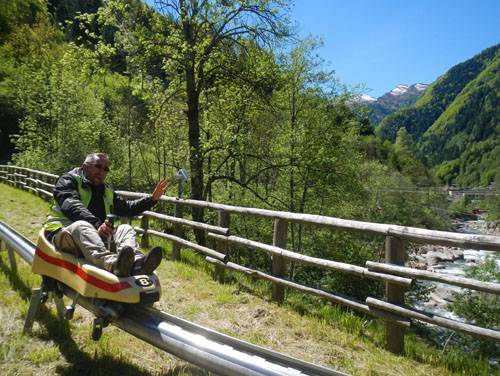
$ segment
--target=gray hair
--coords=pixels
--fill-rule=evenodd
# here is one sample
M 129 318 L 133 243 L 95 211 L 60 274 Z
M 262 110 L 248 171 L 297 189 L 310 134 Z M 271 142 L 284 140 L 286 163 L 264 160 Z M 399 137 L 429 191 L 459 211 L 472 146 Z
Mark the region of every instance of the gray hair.
M 99 159 L 104 159 L 109 162 L 109 158 L 107 154 L 105 153 L 93 153 L 88 155 L 87 155 L 84 162 L 86 164 L 93 164 Z

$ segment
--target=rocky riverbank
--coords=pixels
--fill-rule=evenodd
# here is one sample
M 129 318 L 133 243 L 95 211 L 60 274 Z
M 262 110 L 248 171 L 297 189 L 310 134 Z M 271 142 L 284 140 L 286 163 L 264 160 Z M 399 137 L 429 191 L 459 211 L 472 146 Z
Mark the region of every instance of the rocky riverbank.
M 458 276 L 464 276 L 466 267 L 479 264 L 486 256 L 495 252 L 471 250 L 452 247 L 429 245 L 416 245 L 411 252 L 406 263 L 406 266 L 418 269 Z M 462 290 L 458 287 L 441 283 L 425 282 L 426 285 L 432 288 L 427 301 L 417 305 L 421 307 L 420 308 L 442 316 L 455 318 L 449 310 L 448 305 L 454 301 L 454 295 Z M 478 220 L 456 223 L 455 226 L 459 232 L 500 236 L 500 232 L 498 228 L 499 222 L 487 222 Z
M 462 232 L 470 232 L 470 229 L 479 234 L 488 235 L 493 235 L 500 236 L 500 220 L 488 222 L 481 220 L 475 220 L 477 221 L 457 222 L 453 225 L 457 228 L 457 231 Z
M 477 258 L 466 257 L 468 250 L 464 250 L 459 248 L 433 245 L 419 245 L 414 247 L 408 258 L 406 266 L 418 269 L 422 269 L 430 271 L 434 271 L 446 268 L 446 263 L 461 261 L 476 262 Z M 499 225 L 500 221 L 489 222 L 481 221 L 468 221 L 466 222 L 457 222 L 455 226 L 459 232 L 474 233 L 488 235 L 500 236 Z

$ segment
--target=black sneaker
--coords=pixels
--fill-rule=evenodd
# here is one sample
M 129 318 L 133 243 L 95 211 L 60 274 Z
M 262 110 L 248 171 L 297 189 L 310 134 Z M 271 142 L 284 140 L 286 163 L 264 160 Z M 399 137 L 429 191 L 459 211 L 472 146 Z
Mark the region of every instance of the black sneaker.
M 113 269 L 113 274 L 119 277 L 128 277 L 131 275 L 131 271 L 134 264 L 134 253 L 133 249 L 129 246 L 125 246 L 119 253 Z
M 155 245 L 150 250 L 145 257 L 135 262 L 134 265 L 132 275 L 151 275 L 161 262 L 163 256 L 162 247 Z

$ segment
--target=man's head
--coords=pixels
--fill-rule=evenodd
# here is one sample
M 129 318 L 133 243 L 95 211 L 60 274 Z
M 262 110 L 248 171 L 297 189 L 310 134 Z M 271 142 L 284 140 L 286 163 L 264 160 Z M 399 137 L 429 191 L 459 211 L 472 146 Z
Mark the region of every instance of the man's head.
M 96 185 L 102 185 L 109 171 L 109 159 L 107 154 L 103 153 L 94 153 L 88 155 L 82 165 L 85 177 Z

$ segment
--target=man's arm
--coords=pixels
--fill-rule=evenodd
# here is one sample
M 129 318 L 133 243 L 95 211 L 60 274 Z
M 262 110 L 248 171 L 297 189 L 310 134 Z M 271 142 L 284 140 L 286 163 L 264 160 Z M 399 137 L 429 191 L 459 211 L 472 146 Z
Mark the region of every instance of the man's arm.
M 145 197 L 135 200 L 126 200 L 122 198 L 115 194 L 113 203 L 114 207 L 114 214 L 131 217 L 136 216 L 145 211 L 150 209 L 157 202 L 160 197 L 165 191 L 167 187 L 167 181 L 161 180 L 157 185 L 152 195 L 153 196 Z

